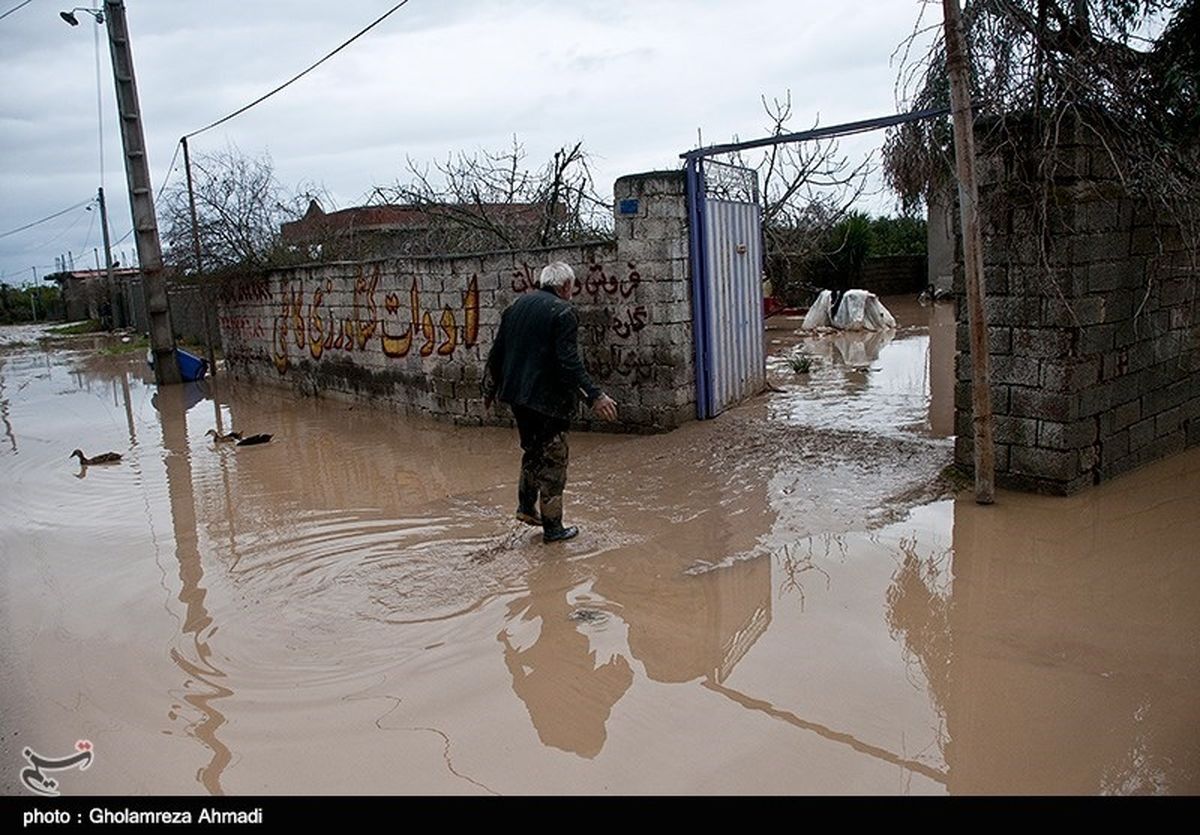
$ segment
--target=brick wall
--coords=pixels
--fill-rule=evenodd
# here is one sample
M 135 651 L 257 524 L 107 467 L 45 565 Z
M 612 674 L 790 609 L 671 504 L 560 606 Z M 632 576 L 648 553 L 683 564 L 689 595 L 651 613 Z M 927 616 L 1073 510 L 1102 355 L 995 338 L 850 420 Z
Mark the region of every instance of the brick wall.
M 486 413 L 479 390 L 483 366 L 504 309 L 521 293 L 531 290 L 543 265 L 559 259 L 573 265 L 577 278 L 573 299 L 580 316 L 579 342 L 587 366 L 596 383 L 619 402 L 622 430 L 661 432 L 695 416 L 695 398 L 684 179 L 681 172 L 658 172 L 621 178 L 614 185 L 616 208 L 615 240 L 532 251 L 316 264 L 227 281 L 219 295 L 219 326 L 229 370 L 234 378 L 289 385 L 304 393 L 368 399 L 402 412 L 462 423 L 506 422 L 511 418 L 503 408 Z M 591 428 L 590 414 L 581 411 L 576 427 Z
M 998 485 L 1054 493 L 1070 493 L 1200 442 L 1200 323 L 1196 309 L 1197 263 L 1168 214 L 1127 194 L 1116 179 L 1107 151 L 1082 131 L 1064 127 L 1052 179 L 1045 185 L 1045 204 L 1029 186 L 1029 172 L 1042 170 L 1041 159 L 981 143 L 979 171 L 995 434 Z M 967 319 L 960 295 L 956 403 L 958 464 L 972 465 L 971 376 Z M 1048 218 L 1047 235 L 1041 235 L 1040 214 Z M 961 258 L 956 286 L 962 290 Z

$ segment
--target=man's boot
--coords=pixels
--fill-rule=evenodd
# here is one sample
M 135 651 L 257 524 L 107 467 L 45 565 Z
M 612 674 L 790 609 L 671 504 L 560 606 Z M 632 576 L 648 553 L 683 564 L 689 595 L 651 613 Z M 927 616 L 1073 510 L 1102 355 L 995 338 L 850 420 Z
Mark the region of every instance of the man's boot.
M 579 531 L 578 526 L 564 527 L 562 523 L 562 497 L 558 496 L 548 499 L 543 496 L 541 503 L 541 511 L 544 543 L 549 543 L 568 540 L 578 535 Z
M 535 526 L 542 526 L 542 519 L 537 509 L 539 490 L 535 479 L 524 465 L 521 474 L 518 492 L 518 507 L 514 518 L 528 525 Z

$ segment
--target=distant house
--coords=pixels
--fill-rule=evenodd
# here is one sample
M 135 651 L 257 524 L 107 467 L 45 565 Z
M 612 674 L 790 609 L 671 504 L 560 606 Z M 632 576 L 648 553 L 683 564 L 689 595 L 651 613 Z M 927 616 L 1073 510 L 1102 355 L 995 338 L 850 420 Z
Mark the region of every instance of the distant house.
M 47 275 L 44 280 L 57 283 L 61 292 L 67 321 L 76 321 L 88 319 L 101 320 L 107 325 L 114 312 L 111 308 L 113 299 L 108 283 L 106 270 L 66 270 Z M 127 308 L 132 306 L 128 303 L 130 286 L 140 283 L 140 268 L 114 268 L 113 273 L 119 295 L 119 309 L 115 311 L 116 319 L 112 326 L 122 327 L 133 324 Z
M 506 245 L 526 245 L 536 237 L 545 219 L 543 205 L 527 203 L 436 204 L 432 205 L 390 204 L 353 207 L 326 213 L 316 200 L 312 200 L 304 216 L 298 220 L 284 223 L 279 227 L 283 245 L 296 249 L 308 248 L 310 257 L 321 257 L 327 245 L 354 257 L 382 257 L 431 253 L 468 249 L 481 250 Z

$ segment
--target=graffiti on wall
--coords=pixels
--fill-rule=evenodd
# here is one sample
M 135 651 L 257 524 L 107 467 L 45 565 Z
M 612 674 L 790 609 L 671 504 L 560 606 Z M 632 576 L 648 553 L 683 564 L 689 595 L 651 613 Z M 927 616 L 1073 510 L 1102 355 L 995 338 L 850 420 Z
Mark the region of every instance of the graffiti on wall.
M 251 339 L 262 339 L 266 337 L 265 327 L 262 322 L 261 318 L 241 315 L 226 315 L 219 317 L 218 323 L 222 332 L 228 335 L 236 342 L 244 342 Z
M 630 301 L 642 280 L 634 261 L 626 262 L 627 271 L 623 278 L 606 272 L 603 264 L 594 262 L 589 264 L 583 277 L 576 276 L 571 296 L 583 303 L 604 307 L 605 318 L 587 330 L 588 337 L 595 343 L 604 343 L 609 332 L 621 339 L 627 339 L 647 326 L 650 320 L 650 313 L 646 306 L 641 304 L 635 305 Z M 514 292 L 522 294 L 538 287 L 533 270 L 528 263 L 523 262 L 512 271 L 511 286 Z
M 272 301 L 272 295 L 269 280 L 257 277 L 250 279 L 235 279 L 222 284 L 218 293 L 218 300 L 223 303 L 241 303 L 253 301 Z
M 624 378 L 631 382 L 644 382 L 652 379 L 653 365 L 648 350 L 616 344 L 611 344 L 589 355 L 584 361 L 590 375 L 599 380 L 609 380 L 615 377 Z
M 309 358 L 320 362 L 331 355 L 376 352 L 391 360 L 414 356 L 425 358 L 448 358 L 479 344 L 481 299 L 477 274 L 473 274 L 459 293 L 460 304 L 426 307 L 430 294 L 423 294 L 420 276 L 388 283 L 377 264 L 358 268 L 349 299 L 334 279 L 309 280 L 281 279 L 274 292 L 267 288 L 270 311 L 267 316 L 225 314 L 219 322 L 232 343 L 270 340 L 270 354 L 277 371 L 285 376 L 296 361 Z M 575 284 L 572 295 L 581 302 L 580 340 L 585 363 L 592 376 L 599 381 L 637 383 L 650 380 L 653 373 L 652 348 L 628 342 L 652 322 L 648 305 L 633 303 L 641 278 L 635 264 L 629 261 L 623 278 L 607 272 L 602 264 L 591 264 Z M 525 292 L 534 286 L 533 270 L 525 263 L 511 273 L 511 284 L 516 292 Z M 243 285 L 240 291 L 246 298 L 259 299 L 264 291 L 258 286 Z
M 408 356 L 416 345 L 419 357 L 452 357 L 459 346 L 472 347 L 478 342 L 480 301 L 477 276 L 473 274 L 461 296 L 461 311 L 456 311 L 447 305 L 439 312 L 422 309 L 420 279 L 413 277 L 405 306 L 397 292 L 386 292 L 381 310 L 378 301 L 380 270 L 376 265 L 368 277 L 361 270 L 355 280 L 349 316 L 337 317 L 326 299 L 334 294 L 333 280 L 327 279 L 307 294 L 303 287 L 281 287 L 283 299 L 273 322 L 272 342 L 274 363 L 280 374 L 286 374 L 292 362 L 291 352 L 293 347 L 319 361 L 328 352 L 364 352 L 377 348 L 386 357 L 396 359 Z M 458 313 L 464 322 L 459 326 Z

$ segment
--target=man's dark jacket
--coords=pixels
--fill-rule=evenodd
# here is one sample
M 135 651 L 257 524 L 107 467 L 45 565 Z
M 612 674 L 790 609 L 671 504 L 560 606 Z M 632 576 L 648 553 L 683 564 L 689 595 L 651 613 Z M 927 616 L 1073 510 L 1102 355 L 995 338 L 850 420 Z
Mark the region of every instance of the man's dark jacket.
M 579 355 L 577 340 L 578 318 L 573 306 L 548 289 L 540 288 L 522 296 L 504 311 L 496 339 L 488 355 L 484 393 L 508 404 L 522 406 L 548 416 L 569 420 L 575 415 L 581 389 L 589 406 L 601 393 L 588 375 Z

